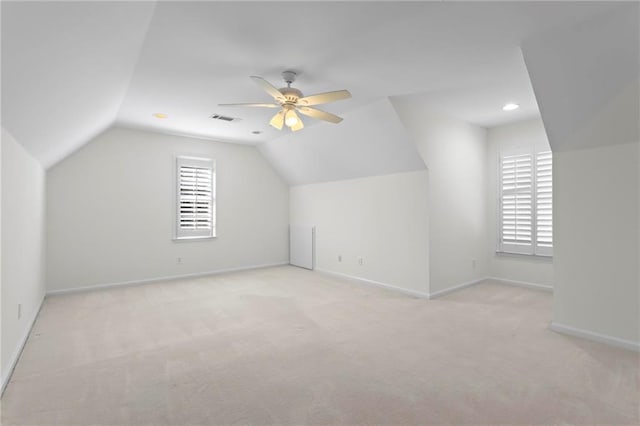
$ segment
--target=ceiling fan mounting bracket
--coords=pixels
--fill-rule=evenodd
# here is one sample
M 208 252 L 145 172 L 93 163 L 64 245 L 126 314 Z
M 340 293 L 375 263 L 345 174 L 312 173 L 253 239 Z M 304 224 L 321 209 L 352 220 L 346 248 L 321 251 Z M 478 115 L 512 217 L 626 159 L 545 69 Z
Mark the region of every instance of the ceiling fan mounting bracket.
M 295 81 L 297 75 L 296 71 L 286 70 L 282 72 L 282 76 L 284 80 L 289 86 Z

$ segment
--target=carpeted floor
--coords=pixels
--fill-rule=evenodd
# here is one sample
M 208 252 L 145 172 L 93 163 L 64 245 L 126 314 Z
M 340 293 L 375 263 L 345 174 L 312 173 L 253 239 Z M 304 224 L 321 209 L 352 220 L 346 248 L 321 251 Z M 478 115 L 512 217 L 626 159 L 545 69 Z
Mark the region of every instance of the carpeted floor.
M 487 282 L 435 300 L 418 299 L 292 267 L 281 267 L 189 280 L 121 288 L 47 298 L 2 401 L 2 424 L 117 425 L 254 424 L 395 424 L 639 424 L 639 354 L 549 332 L 551 294 Z

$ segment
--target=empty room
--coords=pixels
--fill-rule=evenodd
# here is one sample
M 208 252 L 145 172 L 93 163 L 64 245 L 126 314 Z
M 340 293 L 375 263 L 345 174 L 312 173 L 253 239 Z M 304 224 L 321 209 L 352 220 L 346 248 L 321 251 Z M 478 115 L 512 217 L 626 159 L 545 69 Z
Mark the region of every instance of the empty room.
M 469 1 L 281 1 L 1 1 L 0 294 L 0 421 L 1 425 L 441 425 L 640 424 L 640 3 L 629 1 Z

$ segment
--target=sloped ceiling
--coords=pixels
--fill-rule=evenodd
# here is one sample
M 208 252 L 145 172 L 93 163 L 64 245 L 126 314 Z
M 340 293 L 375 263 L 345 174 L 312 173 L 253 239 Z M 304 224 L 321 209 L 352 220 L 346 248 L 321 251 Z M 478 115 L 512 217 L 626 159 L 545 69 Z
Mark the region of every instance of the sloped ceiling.
M 347 179 L 425 169 L 425 165 L 418 152 L 415 143 L 410 139 L 395 110 L 388 99 L 382 99 L 346 113 L 344 122 L 339 126 L 313 126 L 303 133 L 286 133 L 282 136 L 259 146 L 260 150 L 289 184 L 296 185 Z M 340 152 L 339 157 L 334 154 Z
M 614 10 L 595 17 L 588 21 L 531 38 L 523 45 L 523 51 L 551 146 L 554 151 L 563 151 L 603 145 L 609 145 L 640 141 L 640 85 L 640 32 L 638 3 L 627 3 Z
M 3 2 L 1 4 L 2 21 L 2 125 L 46 167 L 58 161 L 113 124 L 126 91 L 155 6 L 153 2 Z
M 295 86 L 307 94 L 347 88 L 354 98 L 327 105 L 326 110 L 346 117 L 338 126 L 305 118 L 305 135 L 313 149 L 300 151 L 299 155 L 333 157 L 327 164 L 342 162 L 348 153 L 362 152 L 364 146 L 352 147 L 354 131 L 347 123 L 352 116 L 363 126 L 380 129 L 379 114 L 389 96 L 421 93 L 432 107 L 444 109 L 448 114 L 484 127 L 501 124 L 539 113 L 519 52 L 523 40 L 558 27 L 580 22 L 617 7 L 609 2 L 170 2 L 2 2 L 2 125 L 48 168 L 109 126 L 116 125 L 246 144 L 264 144 L 265 155 L 280 149 L 279 143 L 292 138 L 266 125 L 273 110 L 219 107 L 219 103 L 264 102 L 270 100 L 247 76 L 260 75 L 279 85 L 281 71 L 291 68 L 300 74 Z M 331 150 L 323 148 L 315 135 L 337 135 L 341 128 L 346 133 Z M 296 182 L 315 180 L 324 173 L 305 176 L 281 162 L 284 173 Z M 238 117 L 242 120 L 230 124 L 208 119 L 213 112 Z M 507 115 L 500 108 L 507 100 L 521 103 L 521 111 Z M 405 164 L 406 150 L 388 156 L 388 163 Z M 356 175 L 362 172 L 354 160 L 352 173 L 334 169 L 328 176 Z M 151 116 L 158 111 L 170 116 L 162 121 Z M 383 170 L 381 161 L 367 173 Z

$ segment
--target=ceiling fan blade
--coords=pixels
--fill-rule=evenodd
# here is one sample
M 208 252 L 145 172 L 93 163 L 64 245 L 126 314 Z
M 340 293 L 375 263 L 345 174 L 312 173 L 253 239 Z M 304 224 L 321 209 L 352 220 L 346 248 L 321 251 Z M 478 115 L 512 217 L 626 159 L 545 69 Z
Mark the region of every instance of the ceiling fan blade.
M 257 107 L 276 108 L 281 106 L 279 104 L 271 103 L 234 103 L 232 104 L 217 104 L 220 106 L 229 106 L 236 107 L 234 106 L 247 107 Z
M 298 99 L 297 104 L 306 106 L 322 104 L 337 101 L 339 100 L 351 98 L 351 93 L 347 90 L 338 90 L 340 91 L 327 92 L 308 96 Z
M 273 116 L 269 123 L 269 124 L 280 131 L 283 127 L 284 123 L 285 115 L 283 110 L 281 110 Z
M 300 118 L 299 118 L 294 109 L 292 109 L 286 113 L 290 117 L 294 117 L 296 120 L 295 124 L 289 126 L 291 130 L 295 132 L 304 128 L 304 124 Z
M 310 117 L 326 121 L 333 123 L 340 123 L 343 119 L 336 115 L 314 108 L 310 107 L 306 107 L 298 107 L 299 112 Z
M 279 101 L 285 101 L 285 99 L 281 92 L 274 86 L 270 83 L 264 79 L 258 76 L 250 76 L 250 78 L 260 86 L 270 95 L 275 99 Z

